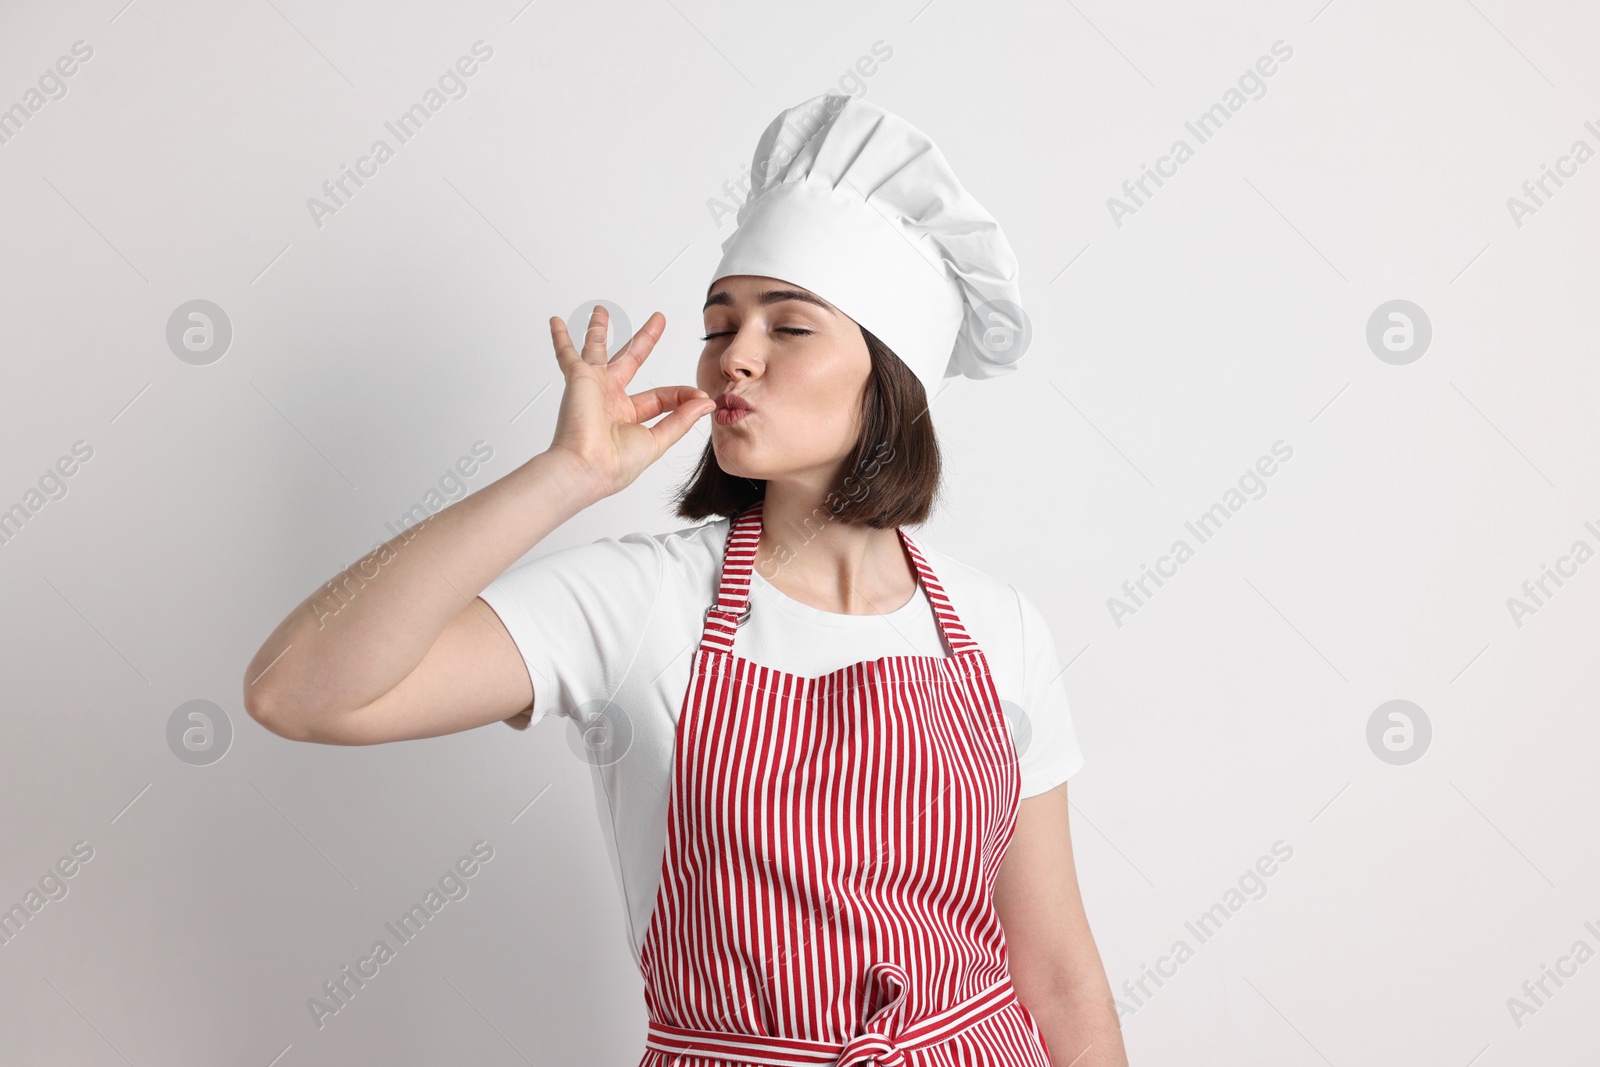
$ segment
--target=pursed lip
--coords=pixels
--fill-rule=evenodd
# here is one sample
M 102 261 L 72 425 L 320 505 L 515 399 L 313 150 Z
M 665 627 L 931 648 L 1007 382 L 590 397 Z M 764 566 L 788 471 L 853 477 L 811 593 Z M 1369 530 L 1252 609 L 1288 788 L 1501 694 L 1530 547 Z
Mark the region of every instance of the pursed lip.
M 738 410 L 747 411 L 752 410 L 748 402 L 741 396 L 732 392 L 719 395 L 716 399 L 717 410 Z

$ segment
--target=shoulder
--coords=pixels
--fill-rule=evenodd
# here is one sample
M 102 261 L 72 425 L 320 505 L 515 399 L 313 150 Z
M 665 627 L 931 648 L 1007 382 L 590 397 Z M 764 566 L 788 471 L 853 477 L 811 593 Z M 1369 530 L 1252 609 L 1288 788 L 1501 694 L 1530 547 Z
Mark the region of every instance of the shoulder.
M 663 533 L 628 535 L 637 538 L 646 538 L 653 542 L 664 560 L 680 563 L 687 566 L 703 566 L 708 558 L 714 564 L 719 563 L 730 527 L 730 519 L 718 518 L 713 520 Z
M 715 570 L 726 537 L 727 519 L 663 532 L 636 531 L 618 535 L 609 535 L 523 558 L 490 583 L 489 591 L 530 597 L 558 590 L 570 593 L 623 589 L 635 596 L 656 596 L 669 581 L 697 584 L 705 572 Z
M 522 562 L 529 563 L 548 561 L 559 564 L 581 564 L 602 560 L 639 564 L 646 561 L 665 562 L 694 562 L 710 551 L 720 552 L 726 536 L 728 520 L 721 520 L 660 532 L 636 531 L 618 535 L 606 535 L 587 542 L 567 546 Z

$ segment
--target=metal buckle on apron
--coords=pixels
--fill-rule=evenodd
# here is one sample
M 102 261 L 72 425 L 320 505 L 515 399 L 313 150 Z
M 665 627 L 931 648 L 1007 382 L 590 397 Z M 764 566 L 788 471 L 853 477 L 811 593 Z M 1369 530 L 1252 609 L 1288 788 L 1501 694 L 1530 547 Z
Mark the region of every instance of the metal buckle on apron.
M 714 606 L 707 609 L 706 616 L 708 620 L 713 613 L 732 619 L 735 627 L 743 625 L 750 616 L 752 603 L 747 601 L 742 612 L 735 618 L 731 612 Z

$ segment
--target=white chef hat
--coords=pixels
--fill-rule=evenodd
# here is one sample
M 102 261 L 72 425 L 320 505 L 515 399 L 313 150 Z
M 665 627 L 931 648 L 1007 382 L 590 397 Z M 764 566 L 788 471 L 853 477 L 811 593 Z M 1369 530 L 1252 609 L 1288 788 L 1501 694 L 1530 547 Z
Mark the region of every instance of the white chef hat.
M 919 377 L 931 402 L 950 377 L 990 378 L 1015 370 L 1030 333 L 1020 302 L 1017 258 L 997 222 L 962 186 L 932 139 L 899 117 L 863 99 L 829 92 L 782 111 L 763 132 L 752 159 L 750 195 L 737 211 L 735 232 L 722 243 L 723 255 L 712 281 L 739 274 L 778 278 L 822 296 L 885 343 Z

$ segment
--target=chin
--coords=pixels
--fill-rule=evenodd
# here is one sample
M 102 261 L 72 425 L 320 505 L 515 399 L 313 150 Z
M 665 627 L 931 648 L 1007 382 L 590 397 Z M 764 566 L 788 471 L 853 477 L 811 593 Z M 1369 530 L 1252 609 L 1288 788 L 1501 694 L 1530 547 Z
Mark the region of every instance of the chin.
M 761 480 L 769 478 L 770 464 L 764 462 L 759 450 L 746 441 L 723 441 L 714 443 L 713 450 L 719 467 L 726 473 L 732 476 Z

